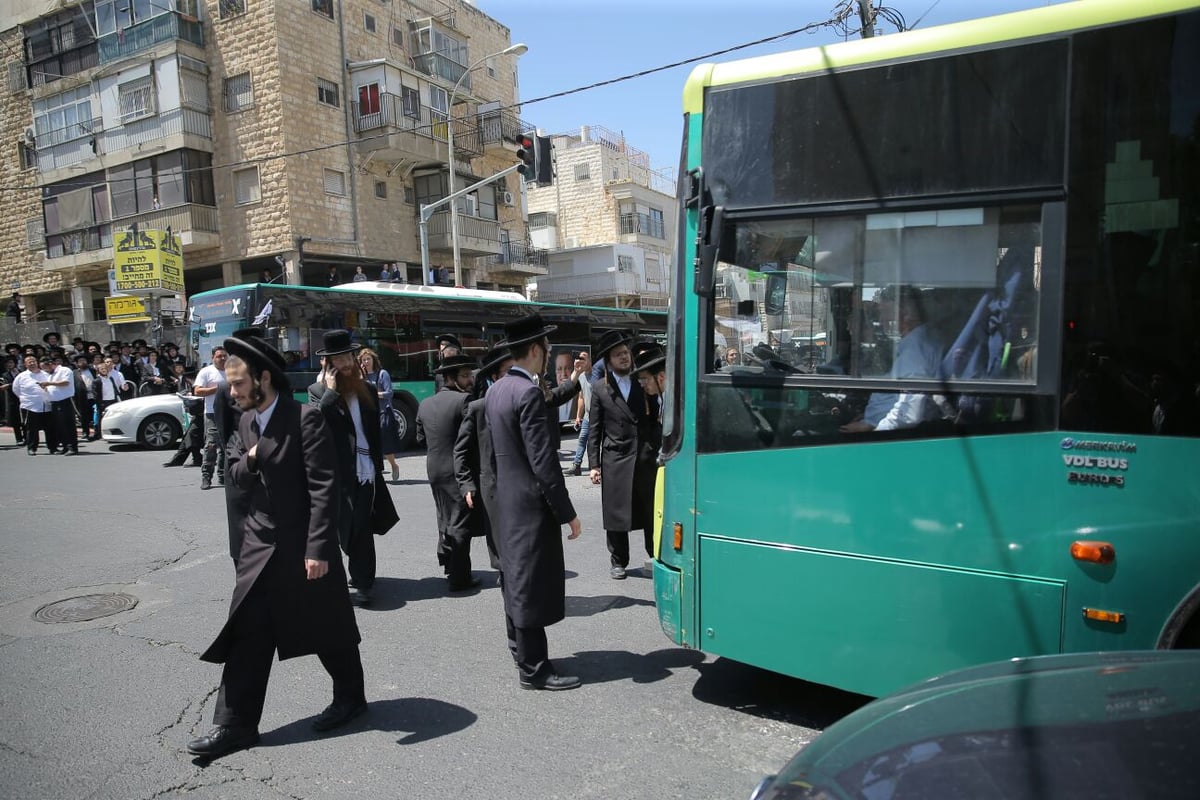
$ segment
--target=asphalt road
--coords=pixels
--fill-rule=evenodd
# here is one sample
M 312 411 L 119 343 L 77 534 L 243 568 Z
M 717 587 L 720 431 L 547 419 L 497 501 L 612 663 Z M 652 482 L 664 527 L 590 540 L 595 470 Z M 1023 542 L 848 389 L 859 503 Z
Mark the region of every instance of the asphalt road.
M 275 662 L 258 746 L 203 766 L 183 752 L 185 740 L 208 731 L 220 668 L 197 660 L 225 619 L 233 580 L 221 491 L 199 491 L 199 469 L 162 469 L 163 454 L 91 443 L 80 458 L 28 457 L 5 429 L 0 443 L 0 798 L 152 798 L 186 793 L 189 798 L 535 798 L 747 798 L 761 775 L 773 772 L 821 729 L 860 705 L 863 699 L 674 647 L 659 630 L 649 576 L 634 568 L 625 582 L 609 579 L 597 489 L 583 477 L 566 478 L 585 528 L 580 540 L 566 542 L 568 618 L 549 629 L 550 654 L 563 672 L 583 677 L 579 690 L 558 693 L 521 691 L 505 643 L 502 602 L 481 541 L 472 548 L 482 588 L 464 595 L 448 596 L 434 553 L 433 507 L 420 454 L 403 458 L 400 480 L 390 486 L 402 522 L 378 543 L 380 576 L 373 608 L 357 610 L 371 713 L 329 736 L 313 734 L 309 722 L 330 700 L 329 680 L 314 657 Z M 55 601 L 96 594 L 136 597 L 136 607 L 88 622 L 39 621 L 34 612 Z

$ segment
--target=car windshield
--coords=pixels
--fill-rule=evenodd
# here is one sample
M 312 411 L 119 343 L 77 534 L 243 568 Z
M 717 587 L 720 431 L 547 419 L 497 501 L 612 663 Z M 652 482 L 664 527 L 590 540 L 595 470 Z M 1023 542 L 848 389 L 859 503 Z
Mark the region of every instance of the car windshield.
M 959 733 L 910 743 L 874 755 L 842 771 L 830 782 L 813 775 L 789 774 L 787 769 L 776 784 L 778 800 L 805 798 L 852 797 L 864 800 L 927 800 L 931 798 L 969 798 L 973 800 L 1040 800 L 1044 798 L 1200 798 L 1200 780 L 1193 767 L 1200 759 L 1200 712 L 1190 711 L 1149 718 L 1120 719 L 1097 724 L 1064 725 Z

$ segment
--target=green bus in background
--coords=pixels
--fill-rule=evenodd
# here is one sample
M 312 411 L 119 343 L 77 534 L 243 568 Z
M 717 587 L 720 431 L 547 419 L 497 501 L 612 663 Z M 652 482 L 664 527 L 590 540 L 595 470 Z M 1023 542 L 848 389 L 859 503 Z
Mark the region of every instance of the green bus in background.
M 696 69 L 685 87 L 679 240 L 669 326 L 669 380 L 654 578 L 661 628 L 675 643 L 849 691 L 878 695 L 950 669 L 1005 658 L 1072 651 L 1200 647 L 1200 6 L 1195 0 L 1086 0 L 957 24 Z
M 557 327 L 552 355 L 588 349 L 606 331 L 617 327 L 646 338 L 661 339 L 665 332 L 665 312 L 535 302 L 512 292 L 365 281 L 328 288 L 258 283 L 201 292 L 189 298 L 187 309 L 192 352 L 197 365 L 211 363 L 211 352 L 238 328 L 254 324 L 266 325 L 269 337 L 288 360 L 291 386 L 298 399 L 307 400 L 307 388 L 316 378 L 325 330 L 343 328 L 351 331 L 354 341 L 375 350 L 393 382 L 393 404 L 402 444 L 406 449 L 414 445 L 416 413 L 420 400 L 433 393 L 439 334 L 452 334 L 462 342 L 466 354 L 479 358 L 504 337 L 503 323 L 536 312 Z

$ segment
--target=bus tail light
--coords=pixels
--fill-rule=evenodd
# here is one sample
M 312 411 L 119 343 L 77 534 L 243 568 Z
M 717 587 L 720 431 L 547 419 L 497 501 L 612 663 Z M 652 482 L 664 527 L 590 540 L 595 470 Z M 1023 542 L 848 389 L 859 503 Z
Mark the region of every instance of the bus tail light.
M 683 536 L 683 528 L 682 523 L 676 521 L 673 525 L 673 540 L 672 545 L 674 550 L 678 552 L 682 550 Z
M 1083 609 L 1083 617 L 1086 619 L 1115 624 L 1121 624 L 1125 622 L 1125 614 L 1121 612 L 1109 611 L 1085 607 Z
M 1077 560 L 1101 564 L 1109 564 L 1115 560 L 1115 549 L 1109 542 L 1080 540 L 1072 543 L 1070 549 L 1071 557 Z

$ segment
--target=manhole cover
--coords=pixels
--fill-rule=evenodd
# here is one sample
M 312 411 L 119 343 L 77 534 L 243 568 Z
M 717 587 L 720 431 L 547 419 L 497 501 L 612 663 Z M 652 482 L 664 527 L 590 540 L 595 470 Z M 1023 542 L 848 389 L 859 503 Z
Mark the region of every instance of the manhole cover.
M 37 609 L 32 616 L 35 620 L 46 623 L 71 623 L 88 621 L 120 613 L 134 608 L 139 600 L 131 595 L 120 593 L 107 593 L 87 595 L 69 598 L 47 604 Z

